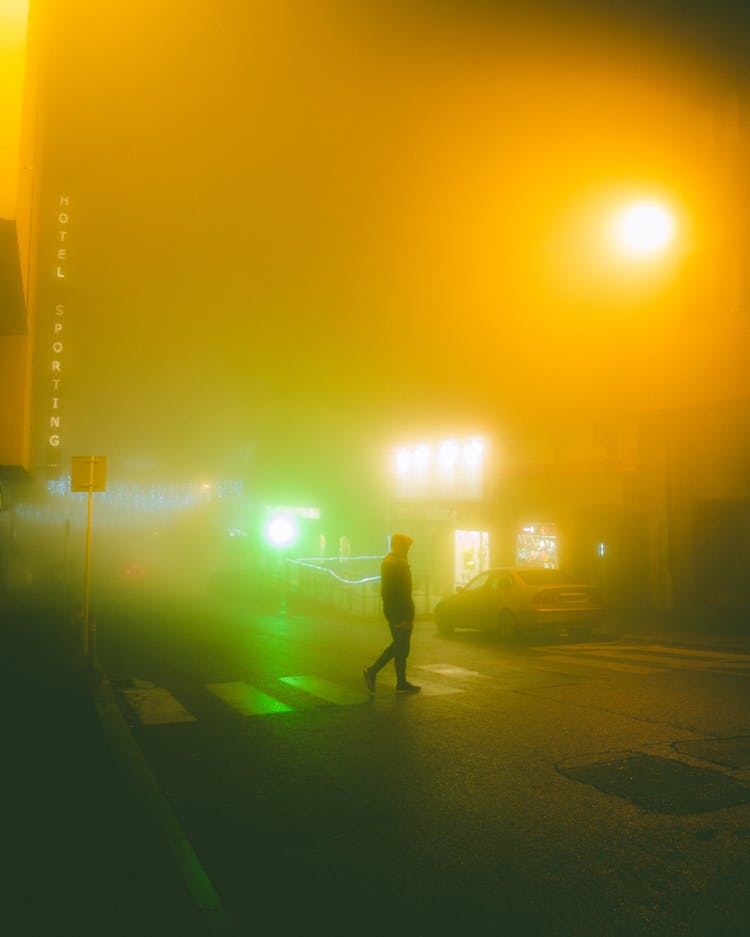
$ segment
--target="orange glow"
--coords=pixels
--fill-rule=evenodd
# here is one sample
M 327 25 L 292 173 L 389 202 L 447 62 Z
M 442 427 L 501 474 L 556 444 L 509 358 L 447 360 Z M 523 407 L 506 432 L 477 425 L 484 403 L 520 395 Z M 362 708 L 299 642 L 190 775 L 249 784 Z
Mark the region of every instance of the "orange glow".
M 678 398 L 691 378 L 690 362 L 672 352 L 687 303 L 731 310 L 733 283 L 719 302 L 710 279 L 713 258 L 729 258 L 721 240 L 741 242 L 746 161 L 721 80 L 666 35 L 634 26 L 626 33 L 595 17 L 548 17 L 527 5 L 343 3 L 338 0 L 282 0 L 277 4 L 226 4 L 229 20 L 207 4 L 188 3 L 190 14 L 175 18 L 173 4 L 129 3 L 127 17 L 113 17 L 108 5 L 77 1 L 49 14 L 49 27 L 46 171 L 78 199 L 74 283 L 80 320 L 75 353 L 87 364 L 81 374 L 76 432 L 84 439 L 111 431 L 110 450 L 140 451 L 150 439 L 181 463 L 203 453 L 239 454 L 251 465 L 256 438 L 270 437 L 282 474 L 299 476 L 299 440 L 325 431 L 329 440 L 439 438 L 448 426 L 454 433 L 555 408 L 598 410 L 652 404 L 658 386 Z M 669 203 L 677 226 L 670 248 L 638 264 L 612 241 L 612 218 L 623 205 L 645 196 Z M 426 471 L 441 479 L 457 455 L 447 448 Z M 317 491 L 280 487 L 273 497 L 314 501 Z M 725 356 L 717 355 L 712 385 L 729 373 Z M 92 407 L 84 387 L 101 388 Z M 645 355 L 660 364 L 640 374 Z
M 0 217 L 8 219 L 16 218 L 20 147 L 21 143 L 21 122 L 24 76 L 26 57 L 26 38 L 28 14 L 28 0 L 5 0 L 0 6 Z

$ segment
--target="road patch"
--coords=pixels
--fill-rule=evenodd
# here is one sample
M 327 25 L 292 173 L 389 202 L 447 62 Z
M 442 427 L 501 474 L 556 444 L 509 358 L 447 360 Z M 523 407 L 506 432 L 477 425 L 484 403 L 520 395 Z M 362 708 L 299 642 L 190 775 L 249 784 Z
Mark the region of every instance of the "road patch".
M 654 812 L 679 815 L 692 814 L 714 811 L 750 802 L 750 787 L 733 778 L 715 771 L 688 765 L 676 760 L 635 752 L 600 755 L 597 759 L 584 762 L 572 760 L 557 765 L 557 770 L 569 779 L 590 785 L 607 794 L 616 796 Z
M 741 769 L 750 768 L 750 736 L 710 739 L 674 743 L 675 750 L 703 761 L 707 761 L 733 769 Z

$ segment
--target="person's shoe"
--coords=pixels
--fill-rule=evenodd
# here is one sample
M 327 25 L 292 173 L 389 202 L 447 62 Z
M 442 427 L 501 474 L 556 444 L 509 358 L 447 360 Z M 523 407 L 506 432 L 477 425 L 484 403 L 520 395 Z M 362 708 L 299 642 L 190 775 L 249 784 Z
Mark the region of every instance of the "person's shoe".
M 399 693 L 407 693 L 411 694 L 420 692 L 421 687 L 415 685 L 407 681 L 402 684 L 397 685 L 396 690 Z
M 369 667 L 365 667 L 363 671 L 363 675 L 365 683 L 369 692 L 371 693 L 375 693 L 375 676 Z

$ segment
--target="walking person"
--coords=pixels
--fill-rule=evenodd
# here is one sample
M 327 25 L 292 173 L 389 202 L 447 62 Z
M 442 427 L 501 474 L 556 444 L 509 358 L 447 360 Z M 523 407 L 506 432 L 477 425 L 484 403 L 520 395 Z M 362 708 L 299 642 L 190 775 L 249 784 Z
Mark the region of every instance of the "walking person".
M 381 593 L 384 615 L 387 620 L 393 641 L 382 653 L 372 666 L 363 668 L 364 679 L 370 693 L 374 693 L 377 674 L 390 660 L 394 659 L 397 681 L 396 691 L 400 693 L 416 693 L 421 689 L 406 680 L 406 663 L 409 652 L 415 609 L 412 593 L 412 578 L 407 556 L 413 540 L 408 535 L 396 533 L 390 537 L 390 551 L 383 560 L 381 566 Z

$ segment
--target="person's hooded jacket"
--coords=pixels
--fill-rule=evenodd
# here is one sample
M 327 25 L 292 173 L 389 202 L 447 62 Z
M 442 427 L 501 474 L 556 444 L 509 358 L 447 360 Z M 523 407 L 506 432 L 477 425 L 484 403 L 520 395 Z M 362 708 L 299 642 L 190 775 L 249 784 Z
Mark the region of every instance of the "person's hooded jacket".
M 396 625 L 413 622 L 415 610 L 412 594 L 412 577 L 407 555 L 413 540 L 405 534 L 394 534 L 391 538 L 391 549 L 381 563 L 381 594 L 384 614 L 390 625 Z

